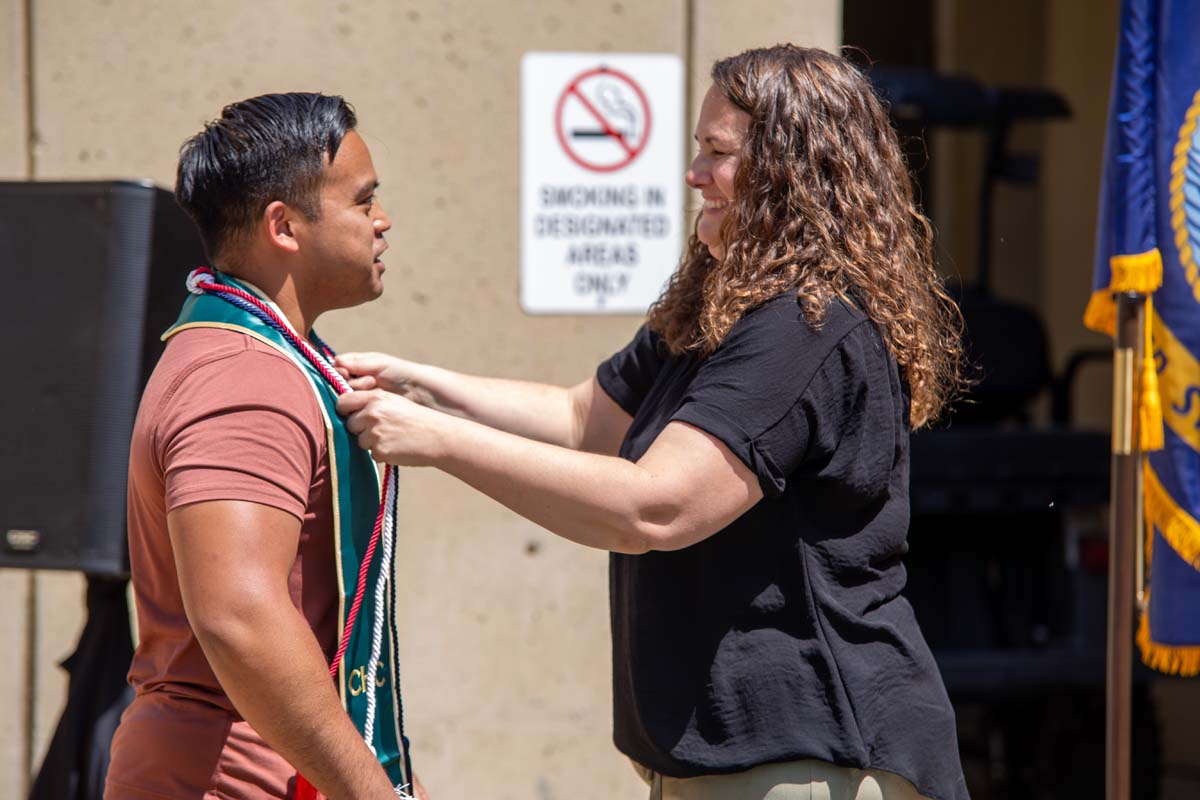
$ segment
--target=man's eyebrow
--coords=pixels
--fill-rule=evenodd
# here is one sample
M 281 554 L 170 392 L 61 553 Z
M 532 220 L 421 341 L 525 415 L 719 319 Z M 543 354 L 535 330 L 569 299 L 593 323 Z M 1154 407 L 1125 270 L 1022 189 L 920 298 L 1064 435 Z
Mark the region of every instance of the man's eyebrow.
M 356 192 L 355 197 L 364 197 L 379 189 L 380 183 L 377 179 L 372 181 L 369 181 L 363 184 L 361 188 Z

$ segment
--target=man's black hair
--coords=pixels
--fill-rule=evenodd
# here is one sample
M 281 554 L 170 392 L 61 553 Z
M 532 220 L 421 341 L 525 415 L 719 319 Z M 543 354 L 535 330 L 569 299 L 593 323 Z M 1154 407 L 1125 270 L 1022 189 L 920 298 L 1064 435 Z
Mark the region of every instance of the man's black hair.
M 319 193 L 323 168 L 333 160 L 346 133 L 356 128 L 357 120 L 353 109 L 342 97 L 311 93 L 278 93 L 258 96 L 225 106 L 219 118 L 205 125 L 204 130 L 187 140 L 181 147 L 175 194 L 177 200 L 199 227 L 210 258 L 229 255 L 222 250 L 248 231 L 269 203 L 279 200 L 300 209 L 308 219 L 317 219 L 320 210 Z

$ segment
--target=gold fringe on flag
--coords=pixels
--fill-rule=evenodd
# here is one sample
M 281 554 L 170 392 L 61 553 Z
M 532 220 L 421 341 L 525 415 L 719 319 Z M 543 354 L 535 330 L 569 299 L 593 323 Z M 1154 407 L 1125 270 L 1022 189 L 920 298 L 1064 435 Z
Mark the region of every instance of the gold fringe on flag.
M 1148 296 L 1161 287 L 1163 267 L 1160 252 L 1156 247 L 1142 253 L 1129 255 L 1118 255 L 1110 258 L 1111 277 L 1109 290 L 1113 293 L 1135 292 Z
M 1146 521 L 1146 561 L 1151 564 L 1155 528 L 1159 531 L 1167 543 L 1180 557 L 1195 568 L 1200 569 L 1200 523 L 1178 505 L 1162 485 L 1148 462 L 1143 469 L 1144 502 Z M 1200 674 L 1200 647 L 1168 645 L 1153 641 L 1149 618 L 1149 590 L 1140 617 L 1136 639 L 1145 664 L 1163 673 L 1191 677 Z
M 1083 320 L 1085 327 L 1096 332 L 1105 334 L 1111 337 L 1115 334 L 1116 306 L 1112 292 L 1108 289 L 1102 289 L 1093 292 L 1085 309 Z
M 1179 506 L 1162 485 L 1152 467 L 1147 463 L 1143 470 L 1144 501 L 1148 534 L 1152 526 L 1157 527 L 1164 539 L 1181 558 L 1195 569 L 1200 570 L 1200 524 L 1192 516 Z
M 1143 611 L 1140 616 L 1136 638 L 1144 664 L 1164 674 L 1185 677 L 1193 677 L 1200 674 L 1200 647 L 1188 647 L 1164 645 L 1152 641 L 1151 637 L 1148 612 Z

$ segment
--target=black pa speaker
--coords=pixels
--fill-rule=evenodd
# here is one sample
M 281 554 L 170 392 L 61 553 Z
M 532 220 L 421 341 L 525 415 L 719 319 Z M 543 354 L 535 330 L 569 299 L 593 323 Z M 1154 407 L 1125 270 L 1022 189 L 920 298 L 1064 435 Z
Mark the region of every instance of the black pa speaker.
M 0 361 L 7 375 L 0 397 L 0 566 L 78 570 L 102 576 L 128 573 L 125 509 L 128 449 L 139 396 L 163 346 L 158 337 L 173 322 L 186 295 L 184 281 L 189 270 L 205 262 L 199 233 L 169 192 L 146 183 L 117 181 L 77 183 L 0 183 Z

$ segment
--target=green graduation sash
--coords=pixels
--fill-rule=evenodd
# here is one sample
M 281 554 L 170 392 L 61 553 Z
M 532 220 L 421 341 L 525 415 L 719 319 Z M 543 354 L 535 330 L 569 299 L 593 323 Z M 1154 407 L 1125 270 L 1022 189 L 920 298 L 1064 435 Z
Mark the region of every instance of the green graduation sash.
M 280 333 L 250 313 L 213 294 L 193 294 L 188 297 L 175 324 L 161 336 L 164 341 L 184 330 L 195 328 L 216 328 L 236 331 L 266 344 L 289 358 L 307 376 L 323 414 L 333 498 L 333 545 L 339 589 L 338 629 L 340 638 L 356 591 L 360 567 L 371 537 L 380 502 L 379 474 L 369 453 L 359 447 L 336 412 L 337 393 L 311 364 Z M 361 734 L 366 728 L 368 693 L 374 690 L 376 705 L 374 731 L 370 745 L 395 786 L 410 784 L 400 746 L 401 736 L 399 719 L 400 697 L 396 679 L 397 647 L 392 631 L 394 592 L 386 592 L 383 608 L 375 607 L 375 592 L 382 560 L 379 547 L 370 565 L 360 610 L 336 678 L 342 705 Z M 371 651 L 371 628 L 378 614 L 384 614 L 384 638 L 379 663 L 373 682 L 368 664 Z M 262 297 L 255 288 L 218 272 L 212 281 L 236 287 Z

